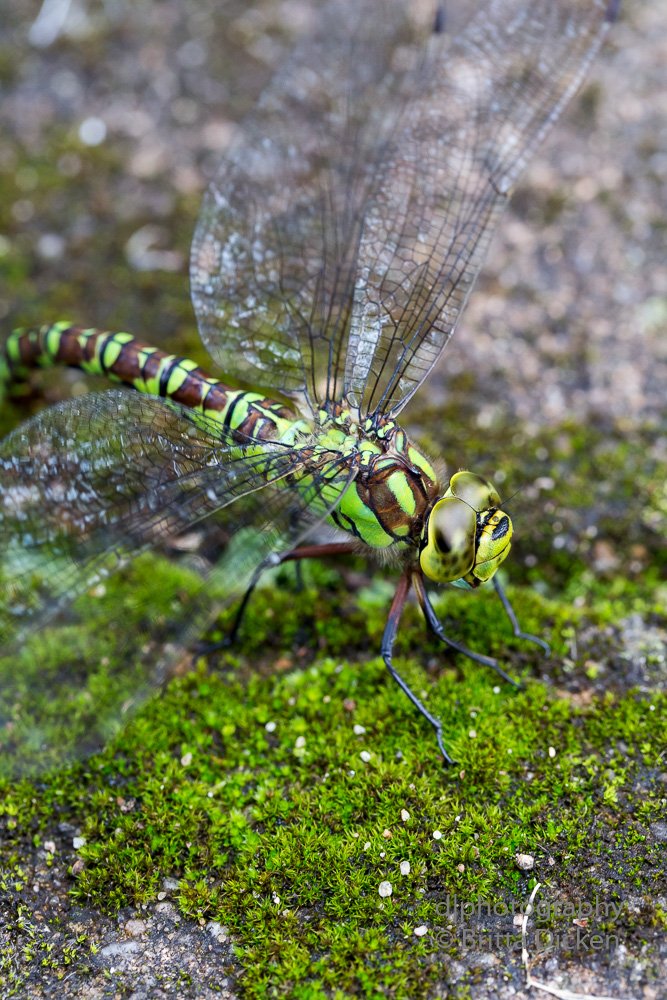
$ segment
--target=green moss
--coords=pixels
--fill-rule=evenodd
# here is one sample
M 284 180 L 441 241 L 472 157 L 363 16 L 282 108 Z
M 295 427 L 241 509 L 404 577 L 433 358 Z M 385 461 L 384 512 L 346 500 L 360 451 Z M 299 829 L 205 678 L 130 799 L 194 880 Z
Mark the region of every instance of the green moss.
M 86 842 L 77 853 L 84 865 L 70 884 L 73 900 L 107 912 L 156 902 L 165 877 L 179 879 L 173 898 L 186 919 L 221 922 L 232 935 L 249 997 L 275 990 L 295 996 L 317 996 L 335 989 L 371 997 L 393 992 L 425 997 L 450 957 L 460 954 L 464 945 L 448 925 L 447 900 L 495 900 L 519 908 L 528 894 L 531 878 L 515 867 L 515 853 L 534 854 L 540 881 L 555 882 L 575 899 L 591 899 L 599 877 L 607 887 L 634 884 L 649 898 L 662 879 L 656 845 L 647 832 L 661 814 L 659 756 L 664 728 L 665 696 L 634 690 L 567 692 L 565 669 L 557 657 L 546 664 L 557 683 L 549 687 L 531 677 L 544 667 L 537 650 L 513 639 L 496 600 L 449 592 L 436 603 L 450 633 L 471 644 L 482 634 L 486 653 L 502 654 L 525 679 L 524 691 L 497 686 L 490 672 L 443 652 L 426 636 L 415 609 L 407 609 L 396 658 L 404 675 L 443 720 L 457 767 L 443 768 L 431 732 L 389 680 L 376 653 L 384 615 L 373 591 L 360 593 L 361 612 L 333 580 L 331 569 L 314 565 L 307 588 L 296 601 L 286 572 L 251 604 L 241 647 L 212 657 L 149 703 L 100 757 L 40 782 L 39 796 L 29 781 L 2 789 L 4 896 L 20 907 L 27 891 L 17 860 L 27 847 L 51 839 L 54 823 L 75 823 Z M 581 616 L 526 589 L 511 592 L 526 627 L 539 631 L 553 621 L 554 640 L 567 620 L 579 628 Z M 86 961 L 88 942 L 49 956 L 57 970 Z M 21 969 L 45 959 L 44 942 L 28 930 Z M 587 622 L 600 630 L 609 622 L 608 601 L 586 609 Z M 569 669 L 581 679 L 585 652 L 581 650 Z M 615 934 L 628 930 L 625 914 L 612 924 Z M 378 886 L 387 879 L 393 895 L 382 899 Z M 550 854 L 558 859 L 555 876 L 547 864 Z M 410 861 L 410 874 L 401 875 L 401 861 Z

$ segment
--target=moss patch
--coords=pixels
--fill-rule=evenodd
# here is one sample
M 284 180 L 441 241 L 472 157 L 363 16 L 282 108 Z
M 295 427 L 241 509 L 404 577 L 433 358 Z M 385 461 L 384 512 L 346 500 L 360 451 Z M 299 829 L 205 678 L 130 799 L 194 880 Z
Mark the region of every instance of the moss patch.
M 665 919 L 652 902 L 664 887 L 664 865 L 655 831 L 664 818 L 664 695 L 630 686 L 608 646 L 622 659 L 624 642 L 608 600 L 583 611 L 556 605 L 528 590 L 511 592 L 526 629 L 551 629 L 555 647 L 570 654 L 543 662 L 537 649 L 512 639 L 497 601 L 451 593 L 437 607 L 451 634 L 471 644 L 484 634 L 484 652 L 503 653 L 526 681 L 522 692 L 499 686 L 487 670 L 442 652 L 424 633 L 416 609 L 409 609 L 400 635 L 397 661 L 404 675 L 443 720 L 457 767 L 443 768 L 431 732 L 389 680 L 376 654 L 385 613 L 376 588 L 362 589 L 355 602 L 335 583 L 329 568 L 316 566 L 297 601 L 287 572 L 253 602 L 239 649 L 214 655 L 149 703 L 102 755 L 33 784 L 27 781 L 1 789 L 3 903 L 16 914 L 14 932 L 1 966 L 9 989 L 20 996 L 45 961 L 55 977 L 75 968 L 84 978 L 95 953 L 95 933 L 51 947 L 32 918 L 35 868 L 59 869 L 72 903 L 110 914 L 131 906 L 147 912 L 166 896 L 189 921 L 227 928 L 247 995 L 317 996 L 338 989 L 342 994 L 427 996 L 448 969 L 466 969 L 460 983 L 472 982 L 486 951 L 518 947 L 510 913 L 521 910 L 536 877 L 550 906 L 541 919 L 541 933 L 558 939 L 573 923 L 554 903 L 618 902 L 620 911 L 594 916 L 596 930 L 621 941 L 639 932 L 652 941 Z M 628 672 L 647 671 L 657 649 L 643 657 L 634 648 Z M 471 908 L 477 903 L 507 909 L 493 924 Z M 516 854 L 533 855 L 536 867 L 529 874 L 517 867 Z M 572 635 L 581 635 L 585 616 L 587 640 L 573 650 Z M 641 900 L 641 920 L 628 893 Z M 392 895 L 379 894 L 387 881 Z

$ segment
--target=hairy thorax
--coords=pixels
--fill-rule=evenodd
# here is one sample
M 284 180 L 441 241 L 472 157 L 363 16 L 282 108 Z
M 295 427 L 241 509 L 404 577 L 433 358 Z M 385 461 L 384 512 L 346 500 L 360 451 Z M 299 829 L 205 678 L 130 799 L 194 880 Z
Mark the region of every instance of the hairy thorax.
M 439 485 L 436 473 L 428 459 L 410 442 L 405 432 L 393 421 L 383 419 L 360 422 L 353 411 L 340 405 L 327 412 L 322 411 L 318 444 L 346 455 L 355 477 L 345 491 L 339 505 L 331 514 L 331 521 L 372 548 L 383 549 L 418 545 L 426 516 L 439 494 Z

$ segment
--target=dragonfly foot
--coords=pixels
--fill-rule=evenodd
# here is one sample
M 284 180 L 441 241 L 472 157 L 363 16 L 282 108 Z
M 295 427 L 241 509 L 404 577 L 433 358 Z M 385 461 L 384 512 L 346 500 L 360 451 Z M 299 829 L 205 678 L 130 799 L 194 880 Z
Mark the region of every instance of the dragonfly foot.
M 490 667 L 506 682 L 518 690 L 522 689 L 522 684 L 510 676 L 499 664 L 497 659 L 477 653 L 445 635 L 444 629 L 435 612 L 424 587 L 421 578 L 415 576 L 415 588 L 419 602 L 428 626 L 432 632 L 442 643 L 482 665 Z
M 548 657 L 551 653 L 551 647 L 547 642 L 539 637 L 527 632 L 520 631 L 515 633 L 515 636 L 520 639 L 531 642 L 541 647 L 541 648 Z
M 393 665 L 391 661 L 391 653 L 384 650 L 383 657 L 386 666 L 392 677 L 396 682 L 422 716 L 428 721 L 435 731 L 438 746 L 442 756 L 446 764 L 451 765 L 455 763 L 445 748 L 443 741 L 442 722 L 431 713 L 428 710 Z
M 494 588 L 499 597 L 512 626 L 515 637 L 539 645 L 544 651 L 546 655 L 550 655 L 551 651 L 550 645 L 540 638 L 530 633 L 524 632 L 520 629 L 517 617 L 499 581 L 494 576 L 493 581 Z
M 518 691 L 526 690 L 524 684 L 514 678 L 501 668 L 497 662 L 495 665 L 491 665 L 493 670 L 508 684 Z
M 192 660 L 194 662 L 201 657 L 206 657 L 223 649 L 229 648 L 235 643 L 231 635 L 227 635 L 219 640 L 208 642 L 201 640 L 195 643 L 192 653 Z
M 442 722 L 430 712 L 428 710 L 393 665 L 391 661 L 391 655 L 384 651 L 383 658 L 386 666 L 392 677 L 407 696 L 411 702 L 421 715 L 428 721 L 435 731 L 437 743 L 441 754 L 444 760 L 447 765 L 454 765 L 454 761 L 445 748 L 443 740 L 443 729 Z
M 436 735 L 438 746 L 445 763 L 448 765 L 452 765 L 456 764 L 445 748 L 442 737 L 442 727 L 440 723 L 436 728 Z

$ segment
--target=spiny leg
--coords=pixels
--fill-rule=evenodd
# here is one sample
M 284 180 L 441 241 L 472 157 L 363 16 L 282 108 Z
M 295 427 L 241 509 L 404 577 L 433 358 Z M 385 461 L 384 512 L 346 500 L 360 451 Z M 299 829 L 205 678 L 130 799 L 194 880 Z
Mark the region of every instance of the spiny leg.
M 411 583 L 411 570 L 406 570 L 400 579 L 392 602 L 382 639 L 381 652 L 385 664 L 392 677 L 420 713 L 432 726 L 435 730 L 439 748 L 446 763 L 450 764 L 454 763 L 444 746 L 442 738 L 442 723 L 428 711 L 420 700 L 393 666 L 392 659 L 392 652 L 401 616 L 409 591 Z
M 412 580 L 417 597 L 428 626 L 440 641 L 476 662 L 490 667 L 507 682 L 519 690 L 522 685 L 508 675 L 500 666 L 495 658 L 476 653 L 447 636 L 432 606 L 425 588 L 423 577 L 420 571 L 412 571 Z
M 347 542 L 303 546 L 281 553 L 272 553 L 256 567 L 241 601 L 228 637 L 214 648 L 218 648 L 222 645 L 231 645 L 236 641 L 248 604 L 263 572 L 269 568 L 275 568 L 289 561 L 299 561 L 304 559 L 334 556 L 353 553 L 356 549 L 355 543 Z
M 521 630 L 515 613 L 499 581 L 494 576 L 493 581 L 494 587 L 502 603 L 513 629 L 514 635 L 518 638 L 530 641 L 542 647 L 548 656 L 551 651 L 549 644 L 540 638 L 534 635 Z

